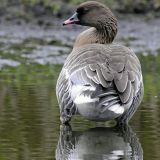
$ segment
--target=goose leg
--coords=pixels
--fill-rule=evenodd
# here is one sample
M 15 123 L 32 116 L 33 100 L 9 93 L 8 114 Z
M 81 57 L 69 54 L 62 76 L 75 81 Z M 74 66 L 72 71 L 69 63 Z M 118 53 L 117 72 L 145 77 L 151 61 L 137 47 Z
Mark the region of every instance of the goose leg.
M 60 116 L 60 120 L 62 124 L 69 124 L 69 123 L 71 119 L 71 117 L 67 116 L 63 111 Z

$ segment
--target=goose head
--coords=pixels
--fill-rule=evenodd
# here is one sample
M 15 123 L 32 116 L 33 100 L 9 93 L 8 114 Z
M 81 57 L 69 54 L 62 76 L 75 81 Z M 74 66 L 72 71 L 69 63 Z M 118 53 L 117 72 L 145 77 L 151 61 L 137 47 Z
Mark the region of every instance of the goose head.
M 92 27 L 97 28 L 95 29 L 99 32 L 98 33 L 103 35 L 102 37 L 103 39 L 106 35 L 109 39 L 110 37 L 109 41 L 112 42 L 115 37 L 117 33 L 117 20 L 116 18 L 109 8 L 102 4 L 98 2 L 92 1 L 87 1 L 89 2 L 85 2 L 78 6 L 78 7 L 75 13 L 67 20 L 63 22 L 63 25 L 75 24 L 80 25 Z

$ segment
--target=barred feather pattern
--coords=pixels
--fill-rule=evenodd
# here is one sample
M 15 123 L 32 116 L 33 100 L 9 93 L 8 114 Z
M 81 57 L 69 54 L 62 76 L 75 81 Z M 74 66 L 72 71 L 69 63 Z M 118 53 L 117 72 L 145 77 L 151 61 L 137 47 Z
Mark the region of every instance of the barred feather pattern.
M 110 104 L 119 104 L 124 109 L 124 113 L 127 114 L 128 111 L 132 110 L 136 110 L 141 100 L 143 95 L 138 95 L 139 91 L 143 90 L 141 70 L 140 62 L 136 56 L 129 48 L 116 44 L 110 44 L 106 45 L 98 44 L 88 44 L 80 47 L 75 48 L 72 52 L 68 57 L 64 65 L 61 73 L 57 82 L 57 95 L 60 107 L 61 117 L 65 117 L 63 121 L 69 121 L 72 116 L 76 113 L 77 109 L 76 105 L 74 104 L 74 100 L 71 94 L 71 90 L 73 85 L 92 86 L 96 88 L 96 91 L 92 93 L 93 98 L 99 97 L 99 101 L 95 105 L 104 107 L 99 107 L 100 113 L 108 109 Z M 134 98 L 137 98 L 137 102 L 132 106 Z M 128 114 L 129 117 L 126 119 L 130 119 L 133 114 Z M 135 108 L 130 110 L 130 107 Z M 121 114 L 117 116 L 122 116 Z

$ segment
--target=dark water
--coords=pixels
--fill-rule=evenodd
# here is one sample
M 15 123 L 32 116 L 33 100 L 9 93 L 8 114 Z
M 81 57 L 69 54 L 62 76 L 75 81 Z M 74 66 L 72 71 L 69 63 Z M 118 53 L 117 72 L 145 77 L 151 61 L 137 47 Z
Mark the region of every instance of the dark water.
M 160 76 L 160 56 L 145 56 L 141 55 L 140 58 L 142 64 L 145 87 L 145 93 L 143 101 L 139 109 L 131 120 L 130 125 L 122 130 L 111 127 L 112 123 L 96 123 L 85 120 L 80 117 L 74 117 L 71 123 L 72 129 L 68 126 L 64 127 L 60 126 L 59 115 L 59 111 L 55 93 L 55 85 L 58 74 L 62 66 L 48 65 L 43 66 L 41 65 L 22 65 L 16 68 L 7 68 L 0 70 L 0 160 L 48 160 L 52 159 L 63 160 L 112 160 L 117 160 L 124 159 L 128 160 L 132 159 L 139 160 L 159 160 L 160 154 L 159 150 L 160 148 Z

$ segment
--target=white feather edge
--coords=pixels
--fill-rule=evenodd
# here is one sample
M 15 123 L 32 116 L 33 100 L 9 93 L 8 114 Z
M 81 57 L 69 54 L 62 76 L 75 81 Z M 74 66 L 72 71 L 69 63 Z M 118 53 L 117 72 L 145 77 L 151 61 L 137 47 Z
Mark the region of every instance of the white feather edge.
M 81 95 L 82 92 L 86 90 L 95 91 L 96 89 L 95 87 L 91 86 L 76 85 L 72 87 L 72 89 L 71 94 L 75 104 L 78 104 L 91 103 L 95 102 L 99 100 L 99 98 L 94 98 L 94 99 L 89 96 L 87 96 Z M 123 114 L 124 112 L 124 107 L 118 104 L 117 104 L 115 105 L 114 105 L 108 108 L 108 110 L 109 110 L 115 113 L 116 114 Z
M 79 104 L 88 103 L 95 102 L 99 100 L 99 98 L 95 98 L 93 99 L 89 96 L 81 95 L 82 92 L 87 90 L 94 91 L 96 90 L 96 88 L 92 86 L 75 85 L 73 87 L 72 85 L 71 94 L 72 98 L 75 104 Z
M 122 114 L 124 111 L 124 107 L 123 107 L 118 104 L 117 104 L 115 105 L 114 105 L 108 108 L 108 110 L 109 110 L 117 114 Z

